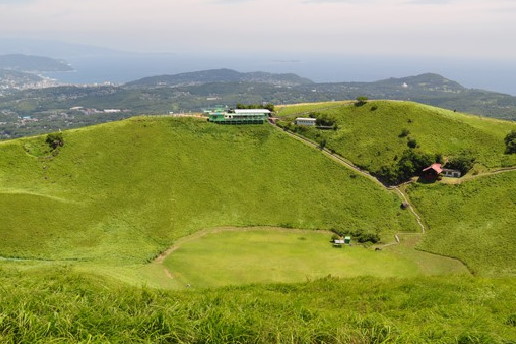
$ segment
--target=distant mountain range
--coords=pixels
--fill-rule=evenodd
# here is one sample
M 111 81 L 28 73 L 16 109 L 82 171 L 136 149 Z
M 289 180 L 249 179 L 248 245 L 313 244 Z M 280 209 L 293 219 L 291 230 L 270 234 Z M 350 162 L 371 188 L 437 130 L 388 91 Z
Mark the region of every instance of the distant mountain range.
M 14 88 L 16 79 L 28 83 L 37 81 L 37 75 L 13 71 L 0 71 L 0 139 L 30 135 L 70 127 L 76 127 L 114 120 L 142 114 L 162 114 L 200 111 L 220 104 L 234 107 L 237 103 L 248 104 L 271 103 L 275 105 L 346 100 L 351 100 L 364 96 L 370 99 L 407 100 L 472 114 L 516 121 L 516 97 L 500 93 L 466 88 L 457 82 L 437 74 L 428 73 L 400 78 L 391 78 L 370 82 L 348 82 L 318 83 L 294 74 L 278 74 L 262 72 L 243 73 L 229 69 L 215 69 L 194 72 L 148 77 L 136 80 L 121 86 L 85 87 L 68 86 L 36 89 Z M 118 109 L 119 111 L 106 113 L 103 109 Z
M 466 88 L 457 82 L 435 73 L 427 73 L 399 78 L 391 78 L 369 82 L 343 82 L 317 83 L 309 79 L 301 77 L 295 74 L 280 74 L 260 72 L 242 73 L 229 69 L 214 69 L 195 72 L 147 77 L 126 83 L 124 89 L 136 89 L 163 93 L 163 89 L 174 89 L 170 92 L 185 92 L 189 94 L 228 102 L 231 106 L 231 95 L 239 95 L 241 103 L 250 99 L 279 104 L 284 103 L 309 102 L 351 99 L 361 96 L 378 99 L 409 100 L 454 110 L 492 117 L 516 120 L 516 97 L 500 93 Z M 203 106 L 208 106 L 205 100 Z
M 18 54 L 8 54 L 6 55 L 0 55 L 0 69 L 9 70 L 13 70 L 21 72 L 47 72 L 66 71 L 70 71 L 73 69 L 64 61 L 47 57 Z
M 214 69 L 208 70 L 170 75 L 163 75 L 147 77 L 126 83 L 125 87 L 139 88 L 156 87 L 168 87 L 191 86 L 200 85 L 213 82 L 256 82 L 265 83 L 282 86 L 297 86 L 314 83 L 311 79 L 304 78 L 292 73 L 281 73 L 253 72 L 243 73 L 230 69 Z

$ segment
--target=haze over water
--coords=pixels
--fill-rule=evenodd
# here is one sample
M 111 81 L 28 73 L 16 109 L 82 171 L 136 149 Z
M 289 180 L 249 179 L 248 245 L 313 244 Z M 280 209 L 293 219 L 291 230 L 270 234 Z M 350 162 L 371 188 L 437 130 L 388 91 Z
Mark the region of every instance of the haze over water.
M 91 83 L 108 81 L 122 83 L 148 76 L 182 73 L 207 69 L 228 68 L 242 72 L 261 71 L 279 73 L 294 73 L 318 82 L 363 81 L 373 81 L 393 77 L 402 77 L 430 72 L 440 74 L 461 84 L 467 88 L 474 88 L 516 95 L 516 63 L 509 61 L 469 60 L 446 58 L 419 58 L 384 56 L 305 55 L 277 55 L 272 54 L 226 55 L 215 55 L 201 54 L 191 55 L 169 54 L 119 54 L 113 55 L 78 57 L 71 57 L 66 59 L 76 71 L 47 74 L 64 82 L 83 83 Z

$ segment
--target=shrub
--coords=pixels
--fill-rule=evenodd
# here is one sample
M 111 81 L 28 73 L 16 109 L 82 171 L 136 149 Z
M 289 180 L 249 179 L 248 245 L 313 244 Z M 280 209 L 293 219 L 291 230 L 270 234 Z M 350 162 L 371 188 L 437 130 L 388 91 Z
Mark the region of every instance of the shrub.
M 319 147 L 322 151 L 326 146 L 327 142 L 325 138 L 322 138 L 319 142 Z
M 398 136 L 399 137 L 405 137 L 409 135 L 410 133 L 410 131 L 408 129 L 404 128 Z
M 408 138 L 407 145 L 408 147 L 412 149 L 417 148 L 417 143 L 416 139 L 412 138 Z
M 504 139 L 505 145 L 506 145 L 506 149 L 505 153 L 508 154 L 515 154 L 516 152 L 516 130 L 513 130 L 509 133 L 508 133 Z
M 454 157 L 450 158 L 448 162 L 446 164 L 446 168 L 455 169 L 460 171 L 462 175 L 466 174 L 473 166 L 476 159 L 470 151 L 462 151 L 459 156 Z
M 45 141 L 49 146 L 53 151 L 59 147 L 65 146 L 64 145 L 64 141 L 63 136 L 61 132 L 55 132 L 57 133 L 52 133 L 48 134 Z
M 368 101 L 368 97 L 362 96 L 360 96 L 356 98 L 357 101 L 355 102 L 355 106 L 359 107 L 365 105 L 367 102 Z

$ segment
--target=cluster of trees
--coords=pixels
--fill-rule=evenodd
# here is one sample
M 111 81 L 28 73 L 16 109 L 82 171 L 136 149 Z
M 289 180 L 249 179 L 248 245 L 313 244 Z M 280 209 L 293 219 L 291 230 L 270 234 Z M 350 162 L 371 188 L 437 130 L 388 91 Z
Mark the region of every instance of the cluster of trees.
M 272 103 L 262 104 L 245 104 L 239 103 L 236 105 L 236 109 L 267 109 L 272 112 L 274 112 L 274 106 Z
M 365 105 L 367 103 L 368 99 L 369 98 L 364 96 L 360 96 L 356 98 L 355 106 L 359 107 Z
M 403 153 L 401 157 L 397 160 L 396 164 L 389 166 L 383 166 L 376 174 L 378 178 L 387 184 L 397 184 L 408 180 L 412 177 L 419 174 L 424 168 L 435 162 L 443 163 L 443 157 L 439 154 L 429 154 L 413 149 L 406 149 Z
M 329 127 L 330 127 L 335 130 L 339 129 L 338 128 L 337 122 L 336 118 L 330 115 L 317 112 L 311 112 L 309 115 L 310 118 L 315 118 L 316 120 L 316 126 Z
M 360 243 L 370 243 L 374 244 L 379 242 L 380 238 L 378 234 L 373 232 L 360 229 L 354 230 L 356 231 L 342 230 L 332 229 L 333 234 L 332 236 L 332 240 L 341 238 L 347 235 L 351 236 L 352 240 L 355 240 Z
M 516 130 L 513 130 L 509 133 L 508 133 L 504 139 L 505 145 L 506 145 L 506 149 L 505 153 L 508 154 L 516 154 Z
M 458 170 L 460 171 L 462 175 L 466 174 L 473 167 L 476 160 L 472 152 L 468 151 L 461 151 L 458 156 L 452 157 L 448 160 L 445 166 L 447 168 Z
M 443 166 L 450 169 L 459 170 L 463 175 L 473 168 L 476 159 L 473 153 L 467 150 L 461 151 L 458 155 L 451 157 L 445 163 L 443 156 L 440 154 L 428 154 L 415 149 L 408 149 L 403 152 L 401 157 L 397 159 L 397 163 L 391 166 L 383 166 L 375 175 L 384 183 L 392 185 L 401 183 L 408 180 L 414 176 L 420 175 L 423 169 L 434 163 L 446 164 Z

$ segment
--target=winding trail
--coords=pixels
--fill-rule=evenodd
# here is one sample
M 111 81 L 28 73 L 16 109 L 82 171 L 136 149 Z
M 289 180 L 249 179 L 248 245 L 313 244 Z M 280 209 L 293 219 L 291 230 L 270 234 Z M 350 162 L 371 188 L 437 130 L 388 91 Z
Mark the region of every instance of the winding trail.
M 404 201 L 405 203 L 409 205 L 408 210 L 412 213 L 416 220 L 416 221 L 421 228 L 422 229 L 422 233 L 425 234 L 426 232 L 426 228 L 419 214 L 416 212 L 414 207 L 410 200 L 408 195 L 398 186 L 390 188 L 387 189 L 392 189 L 396 191 L 401 197 Z
M 362 169 L 343 157 L 333 152 L 326 148 L 321 149 L 318 144 L 305 137 L 288 130 L 285 130 L 269 120 L 269 123 L 277 129 L 308 146 L 318 150 L 324 155 L 342 166 L 355 172 L 370 180 L 386 190 L 395 192 L 403 203 L 408 204 L 408 209 L 415 219 L 418 225 L 421 229 L 421 233 L 401 232 L 394 235 L 396 241 L 380 246 L 385 247 L 400 244 L 399 236 L 412 235 L 425 235 L 428 229 L 404 189 L 404 186 L 414 182 L 410 181 L 394 186 L 386 185 L 366 170 Z M 245 227 L 241 228 L 235 227 L 221 227 L 202 230 L 187 236 L 180 238 L 170 247 L 157 256 L 153 263 L 161 265 L 166 276 L 171 279 L 175 278 L 172 272 L 163 264 L 166 258 L 184 243 L 197 239 L 208 234 L 217 233 L 225 231 L 236 231 L 255 230 L 258 228 L 276 230 L 292 230 L 276 227 Z M 484 176 L 514 171 L 516 170 L 516 166 L 514 166 L 471 176 L 460 181 L 468 180 Z M 329 109 L 344 105 L 340 104 L 323 109 Z M 308 111 L 296 115 L 302 115 L 312 112 Z

